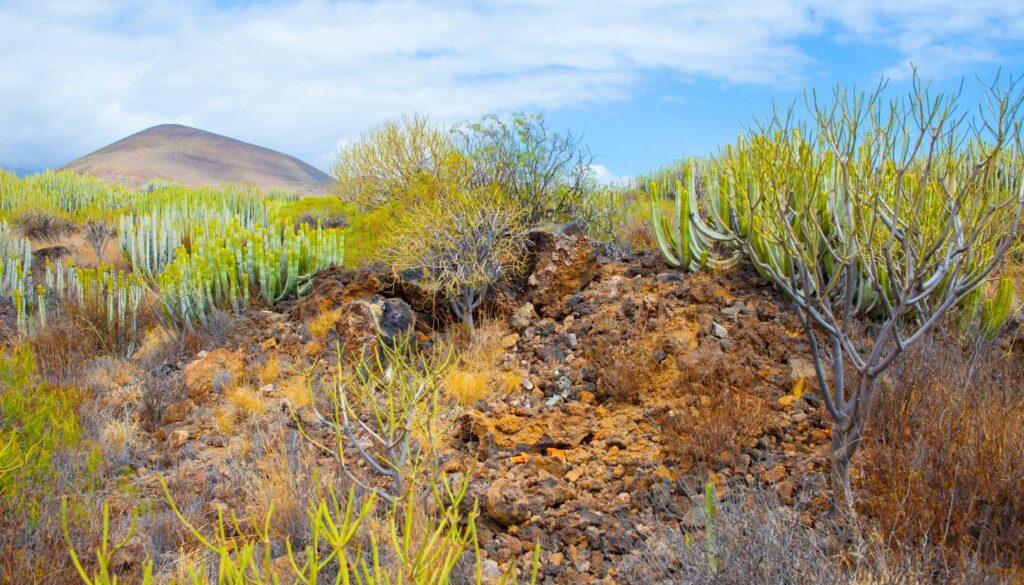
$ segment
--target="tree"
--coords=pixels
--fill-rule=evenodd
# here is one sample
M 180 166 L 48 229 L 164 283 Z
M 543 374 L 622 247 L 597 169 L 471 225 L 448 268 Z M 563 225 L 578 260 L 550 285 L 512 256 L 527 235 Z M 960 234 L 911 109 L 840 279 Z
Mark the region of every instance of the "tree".
M 985 100 L 976 120 L 969 121 L 959 108 L 960 93 L 934 93 L 914 75 L 913 91 L 902 100 L 882 101 L 883 82 L 869 97 L 837 88 L 829 101 L 821 102 L 812 94 L 807 100 L 812 130 L 795 123 L 792 113 L 774 116 L 722 156 L 722 187 L 730 191 L 733 208 L 726 222 L 759 272 L 775 283 L 792 300 L 808 340 L 820 390 L 832 422 L 832 479 L 836 509 L 852 512 L 849 466 L 859 447 L 881 374 L 910 347 L 987 281 L 1017 237 L 1024 198 L 1021 158 L 1021 91 L 1013 79 L 1005 90 L 997 82 L 985 88 Z M 861 336 L 858 317 L 873 316 L 864 329 L 866 340 Z
M 524 219 L 531 227 L 546 222 L 558 222 L 576 219 L 587 221 L 589 217 L 587 194 L 592 182 L 590 171 L 593 157 L 588 148 L 582 144 L 582 137 L 571 132 L 563 134 L 550 131 L 541 115 L 516 114 L 505 120 L 493 115 L 486 116 L 477 122 L 463 124 L 455 130 L 460 151 L 469 159 L 472 167 L 469 188 L 500 187 L 508 196 L 510 201 L 525 211 Z
M 448 176 L 457 166 L 451 165 L 458 157 L 449 131 L 434 124 L 427 116 L 416 114 L 386 121 L 339 150 L 332 171 L 337 182 L 336 191 L 343 200 L 356 203 L 366 211 L 396 199 L 411 198 L 422 190 L 457 181 L 457 177 Z

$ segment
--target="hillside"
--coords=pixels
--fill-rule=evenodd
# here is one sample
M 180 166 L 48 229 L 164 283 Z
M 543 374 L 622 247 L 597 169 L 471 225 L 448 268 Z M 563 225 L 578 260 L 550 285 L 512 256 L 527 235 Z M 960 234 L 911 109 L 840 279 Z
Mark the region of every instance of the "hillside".
M 276 188 L 290 190 L 303 195 L 315 195 L 327 193 L 331 179 L 327 174 L 295 158 L 279 152 L 202 130 L 180 125 L 168 124 L 153 127 L 127 137 L 67 164 L 65 169 L 138 188 L 153 179 L 173 180 L 194 187 L 229 183 L 254 185 L 265 190 Z

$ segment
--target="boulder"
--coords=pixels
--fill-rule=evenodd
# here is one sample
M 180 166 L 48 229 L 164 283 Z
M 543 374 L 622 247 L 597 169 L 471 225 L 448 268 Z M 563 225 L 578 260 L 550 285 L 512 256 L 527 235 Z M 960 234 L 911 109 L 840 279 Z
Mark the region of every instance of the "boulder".
M 532 270 L 527 280 L 527 300 L 537 307 L 544 316 L 557 317 L 563 312 L 563 299 L 584 289 L 594 278 L 598 270 L 597 251 L 586 236 L 575 230 L 569 230 L 562 232 L 533 231 L 528 235 L 529 247 L 532 258 Z
M 409 304 L 398 298 L 386 298 L 376 295 L 369 300 L 354 300 L 343 305 L 332 330 L 328 336 L 328 341 L 341 343 L 342 350 L 349 354 L 366 356 L 377 350 L 379 343 L 390 344 L 405 336 L 411 335 L 415 324 L 415 314 Z
M 558 506 L 575 496 L 574 490 L 565 482 L 539 469 L 536 474 L 531 474 L 525 478 L 520 477 L 514 480 L 507 478 L 498 478 L 489 485 L 484 494 L 484 508 L 488 516 L 504 527 L 521 524 L 549 508 Z

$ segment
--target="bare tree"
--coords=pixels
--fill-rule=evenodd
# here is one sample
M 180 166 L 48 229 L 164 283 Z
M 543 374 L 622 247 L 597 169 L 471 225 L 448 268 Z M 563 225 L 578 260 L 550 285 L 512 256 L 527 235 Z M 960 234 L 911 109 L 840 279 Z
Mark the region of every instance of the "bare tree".
M 959 93 L 934 93 L 914 75 L 913 91 L 902 100 L 882 101 L 885 82 L 867 97 L 836 88 L 831 100 L 821 103 L 813 93 L 807 100 L 813 132 L 794 123 L 792 114 L 772 117 L 735 150 L 727 149 L 722 158 L 735 205 L 730 218 L 731 228 L 759 272 L 768 277 L 792 299 L 807 337 L 823 400 L 832 420 L 832 476 L 836 509 L 852 512 L 850 464 L 860 445 L 881 373 L 990 277 L 1016 239 L 1024 198 L 1024 183 L 1021 176 L 1021 93 L 1014 79 L 1005 90 L 997 82 L 985 88 L 985 101 L 972 121 L 958 109 Z M 861 328 L 859 316 L 877 317 Z
M 84 236 L 86 240 L 95 253 L 97 260 L 97 264 L 103 264 L 103 253 L 108 243 L 117 236 L 117 232 L 116 228 L 105 220 L 99 219 L 95 219 L 87 222 L 84 229 Z

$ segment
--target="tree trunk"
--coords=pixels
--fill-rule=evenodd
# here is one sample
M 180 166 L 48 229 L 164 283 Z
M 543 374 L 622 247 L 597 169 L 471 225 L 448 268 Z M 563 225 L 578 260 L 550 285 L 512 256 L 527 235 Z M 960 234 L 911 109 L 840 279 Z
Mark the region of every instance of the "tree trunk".
M 854 502 L 850 479 L 850 462 L 853 454 L 856 450 L 855 446 L 851 449 L 851 441 L 855 440 L 853 436 L 854 432 L 844 430 L 842 423 L 833 423 L 832 428 L 831 481 L 833 492 L 833 510 L 845 516 L 854 516 Z

